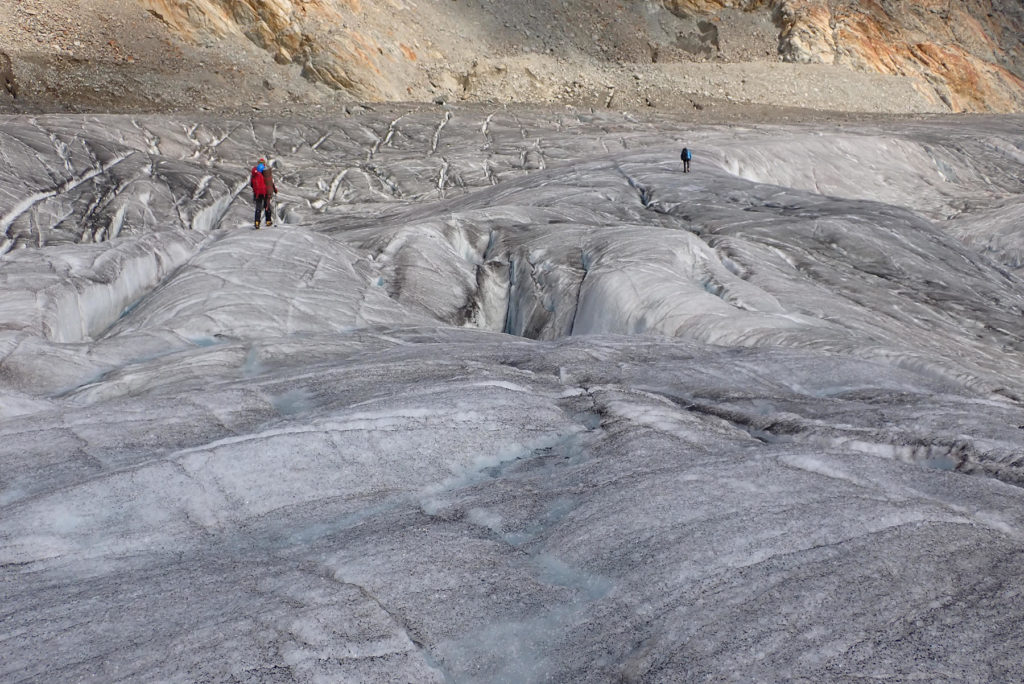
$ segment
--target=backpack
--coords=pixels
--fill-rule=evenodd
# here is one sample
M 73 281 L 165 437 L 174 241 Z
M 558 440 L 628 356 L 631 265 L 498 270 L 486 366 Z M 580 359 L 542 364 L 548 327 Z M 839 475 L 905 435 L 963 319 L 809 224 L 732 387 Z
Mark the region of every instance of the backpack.
M 683 148 L 681 155 L 681 159 L 685 161 L 690 161 L 691 159 L 691 154 L 688 148 Z
M 251 172 L 250 183 L 255 197 L 265 196 L 267 192 L 266 184 L 263 174 L 254 166 Z

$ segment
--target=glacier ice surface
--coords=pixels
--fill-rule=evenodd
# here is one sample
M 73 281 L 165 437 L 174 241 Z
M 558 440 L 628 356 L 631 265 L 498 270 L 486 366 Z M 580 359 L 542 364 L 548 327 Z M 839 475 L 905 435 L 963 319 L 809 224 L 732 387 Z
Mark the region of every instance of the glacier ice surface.
M 807 125 L 683 126 L 664 117 L 522 109 L 377 107 L 333 120 L 241 121 L 175 116 L 36 116 L 0 120 L 0 681 L 674 681 L 1021 680 L 1024 642 L 1024 421 L 1023 122 L 1019 117 Z M 252 232 L 246 169 L 260 155 L 272 159 L 280 189 L 275 227 Z M 677 150 L 694 150 L 693 172 L 683 175 Z

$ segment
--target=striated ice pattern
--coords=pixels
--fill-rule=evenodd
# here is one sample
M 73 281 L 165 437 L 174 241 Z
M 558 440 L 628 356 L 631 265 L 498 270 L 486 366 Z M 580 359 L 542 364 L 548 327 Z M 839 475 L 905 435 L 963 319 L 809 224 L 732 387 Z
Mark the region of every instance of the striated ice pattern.
M 21 116 L 0 118 L 0 681 L 204 682 L 1020 681 L 1024 676 L 1024 120 L 1018 117 L 881 122 L 689 127 L 667 118 L 520 109 L 379 107 L 324 120 L 230 121 L 204 116 Z M 272 161 L 279 189 L 275 226 L 253 231 L 247 172 L 261 155 Z M 693 149 L 692 173 L 683 174 L 678 150 Z

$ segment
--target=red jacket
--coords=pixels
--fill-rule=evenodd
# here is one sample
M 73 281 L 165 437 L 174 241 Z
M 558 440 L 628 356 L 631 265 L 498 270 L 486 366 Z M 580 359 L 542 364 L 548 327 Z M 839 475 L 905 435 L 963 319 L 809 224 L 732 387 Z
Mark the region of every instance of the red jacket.
M 250 186 L 253 192 L 254 197 L 264 197 L 267 193 L 267 188 L 264 174 L 260 173 L 257 167 L 253 167 L 250 176 Z

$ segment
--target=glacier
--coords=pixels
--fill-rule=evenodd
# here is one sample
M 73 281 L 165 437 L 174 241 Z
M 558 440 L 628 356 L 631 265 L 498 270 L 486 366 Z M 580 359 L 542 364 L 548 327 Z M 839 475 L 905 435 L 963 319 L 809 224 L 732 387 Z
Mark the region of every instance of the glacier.
M 1011 681 L 1024 679 L 1024 320 L 1024 118 L 1018 116 L 690 125 L 665 115 L 525 107 L 373 105 L 330 117 L 230 119 L 212 115 L 6 115 L 0 125 L 0 681 L 462 682 L 623 681 Z M 253 232 L 247 170 L 263 155 L 272 161 L 279 188 L 276 225 Z M 692 173 L 683 174 L 678 151 L 693 149 Z

